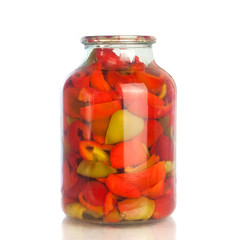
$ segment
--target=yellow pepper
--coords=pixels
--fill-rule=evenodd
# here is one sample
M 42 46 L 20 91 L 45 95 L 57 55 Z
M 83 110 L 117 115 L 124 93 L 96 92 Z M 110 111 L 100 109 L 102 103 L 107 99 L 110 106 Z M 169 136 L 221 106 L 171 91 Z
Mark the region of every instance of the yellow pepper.
M 160 94 L 157 96 L 162 99 L 166 96 L 167 91 L 167 87 L 166 83 L 164 83 L 161 90 Z
M 87 211 L 87 209 L 81 204 L 77 202 L 73 202 L 75 203 L 71 203 L 65 206 L 65 211 L 67 216 L 74 218 L 81 219 L 83 218 L 83 213 Z
M 155 207 L 155 203 L 154 200 L 151 200 L 145 197 L 139 197 L 141 198 L 133 199 L 126 199 L 118 203 L 118 208 L 120 212 L 120 216 L 121 216 L 126 220 L 145 220 L 149 219 L 152 215 L 154 211 Z
M 105 144 L 113 144 L 129 140 L 134 137 L 136 136 L 143 130 L 144 126 L 144 120 L 141 118 L 137 116 L 126 110 L 117 110 L 112 116 L 109 123 L 108 129 L 106 135 Z
M 116 169 L 110 166 L 108 166 L 100 162 L 90 161 L 86 160 L 82 160 L 77 169 L 77 173 L 84 176 L 88 177 L 97 178 L 104 178 L 113 173 L 117 173 Z

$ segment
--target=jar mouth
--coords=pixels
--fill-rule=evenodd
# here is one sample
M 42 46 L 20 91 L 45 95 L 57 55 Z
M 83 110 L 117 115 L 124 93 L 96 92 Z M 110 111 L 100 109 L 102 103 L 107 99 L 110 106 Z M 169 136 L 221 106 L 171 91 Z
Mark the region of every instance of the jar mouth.
M 110 36 L 104 35 L 100 35 L 98 36 L 85 36 L 81 38 L 81 43 L 83 43 L 85 45 L 104 44 L 152 44 L 156 42 L 156 38 L 154 36 L 136 35 L 108 35 Z

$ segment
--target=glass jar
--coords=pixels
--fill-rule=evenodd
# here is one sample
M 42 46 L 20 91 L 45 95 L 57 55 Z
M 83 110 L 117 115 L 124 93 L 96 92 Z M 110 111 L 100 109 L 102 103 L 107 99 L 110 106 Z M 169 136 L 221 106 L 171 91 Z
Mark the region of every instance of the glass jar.
M 152 45 L 157 40 L 151 36 L 91 36 L 82 38 L 82 42 L 85 46 L 86 58 L 82 65 L 72 73 L 65 83 L 63 90 L 63 137 L 62 190 L 62 207 L 67 216 L 90 222 L 113 224 L 147 222 L 167 217 L 172 213 L 175 207 L 175 152 L 176 86 L 171 76 L 156 64 L 153 57 Z

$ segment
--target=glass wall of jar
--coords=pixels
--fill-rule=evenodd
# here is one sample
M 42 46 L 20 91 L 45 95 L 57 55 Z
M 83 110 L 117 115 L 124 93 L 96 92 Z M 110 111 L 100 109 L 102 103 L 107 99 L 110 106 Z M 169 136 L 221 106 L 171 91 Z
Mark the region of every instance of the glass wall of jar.
M 176 102 L 176 86 L 171 76 L 156 64 L 153 57 L 152 46 L 156 38 L 149 36 L 92 36 L 82 38 L 82 42 L 85 46 L 86 57 L 82 65 L 72 73 L 65 83 L 63 89 L 63 124 L 62 141 L 63 145 L 62 164 L 62 207 L 67 216 L 85 221 L 110 224 L 133 223 L 148 221 L 153 221 L 169 216 L 175 208 L 175 164 L 176 128 L 175 124 L 176 114 L 175 110 Z

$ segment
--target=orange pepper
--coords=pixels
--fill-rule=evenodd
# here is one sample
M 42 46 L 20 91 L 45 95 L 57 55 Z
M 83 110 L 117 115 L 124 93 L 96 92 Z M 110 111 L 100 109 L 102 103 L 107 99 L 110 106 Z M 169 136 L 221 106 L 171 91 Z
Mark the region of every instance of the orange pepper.
M 121 177 L 124 181 L 128 182 L 136 186 L 140 191 L 144 191 L 144 190 L 149 188 L 156 184 L 160 181 L 165 179 L 166 177 L 166 172 L 164 164 L 164 162 L 158 162 L 158 163 L 142 171 L 134 173 L 127 173 L 117 174 L 117 176 Z
M 93 70 L 90 75 L 90 83 L 92 87 L 98 90 L 106 91 L 110 91 L 111 89 L 111 88 L 107 82 L 104 78 L 104 77 L 101 70 L 101 64 L 99 62 L 92 64 L 93 66 Z
M 93 135 L 94 140 L 100 143 L 101 144 L 105 143 L 105 138 L 109 123 L 110 119 L 110 117 L 106 118 L 97 120 L 93 120 L 91 124 L 91 128 Z
M 107 223 L 114 223 L 119 222 L 123 219 L 120 215 L 119 210 L 118 212 L 117 208 L 116 206 L 113 210 L 108 213 L 109 214 L 103 217 L 103 221 Z
M 106 179 L 107 178 L 97 178 L 96 180 L 102 183 L 105 183 Z
M 119 143 L 115 145 L 112 149 L 110 153 L 110 158 L 111 164 L 114 168 L 121 169 L 128 166 L 132 166 L 140 164 L 146 161 L 147 161 L 147 152 L 145 148 L 144 149 L 144 144 L 140 142 L 137 138 L 133 139 L 134 140 Z
M 144 170 L 152 166 L 159 161 L 159 157 L 154 154 L 146 161 L 148 162 L 145 162 L 136 166 L 137 167 L 127 167 L 123 170 L 127 173 L 130 173 L 139 172 Z
M 155 93 L 153 94 L 158 94 L 160 92 L 165 81 L 165 76 L 161 76 L 161 75 L 158 77 L 145 72 L 146 71 L 138 71 L 134 72 L 135 77 L 135 81 L 138 83 L 144 83 L 150 92 Z
M 129 182 L 125 181 L 125 179 L 113 174 L 110 174 L 107 178 L 105 183 L 109 190 L 114 194 L 118 196 L 129 198 L 136 198 L 140 197 L 140 193 L 138 189 L 134 185 Z
M 105 142 L 105 136 L 101 136 L 95 135 L 93 133 L 93 138 L 96 142 L 100 144 L 104 144 Z
M 109 165 L 108 162 L 109 162 L 109 158 L 107 154 L 107 153 L 104 152 L 101 145 L 93 141 L 80 141 L 79 144 L 79 150 L 80 154 L 84 160 L 88 160 L 93 161 L 94 159 L 94 151 L 93 153 L 94 148 L 99 149 L 100 152 L 104 154 L 104 155 L 100 156 L 102 157 L 102 162 L 107 165 Z M 104 146 L 103 147 L 104 149 Z
M 141 195 L 146 196 L 152 199 L 155 199 L 160 197 L 164 195 L 164 191 L 165 187 L 164 180 L 162 180 L 157 183 L 157 184 L 152 187 L 145 190 L 141 192 Z
M 112 114 L 118 110 L 122 109 L 122 106 L 120 101 L 119 100 L 115 100 L 110 102 L 97 104 L 92 105 L 83 107 L 80 108 L 80 118 L 85 120 L 89 122 L 93 121 L 91 120 L 95 120 L 104 119 L 110 117 Z

